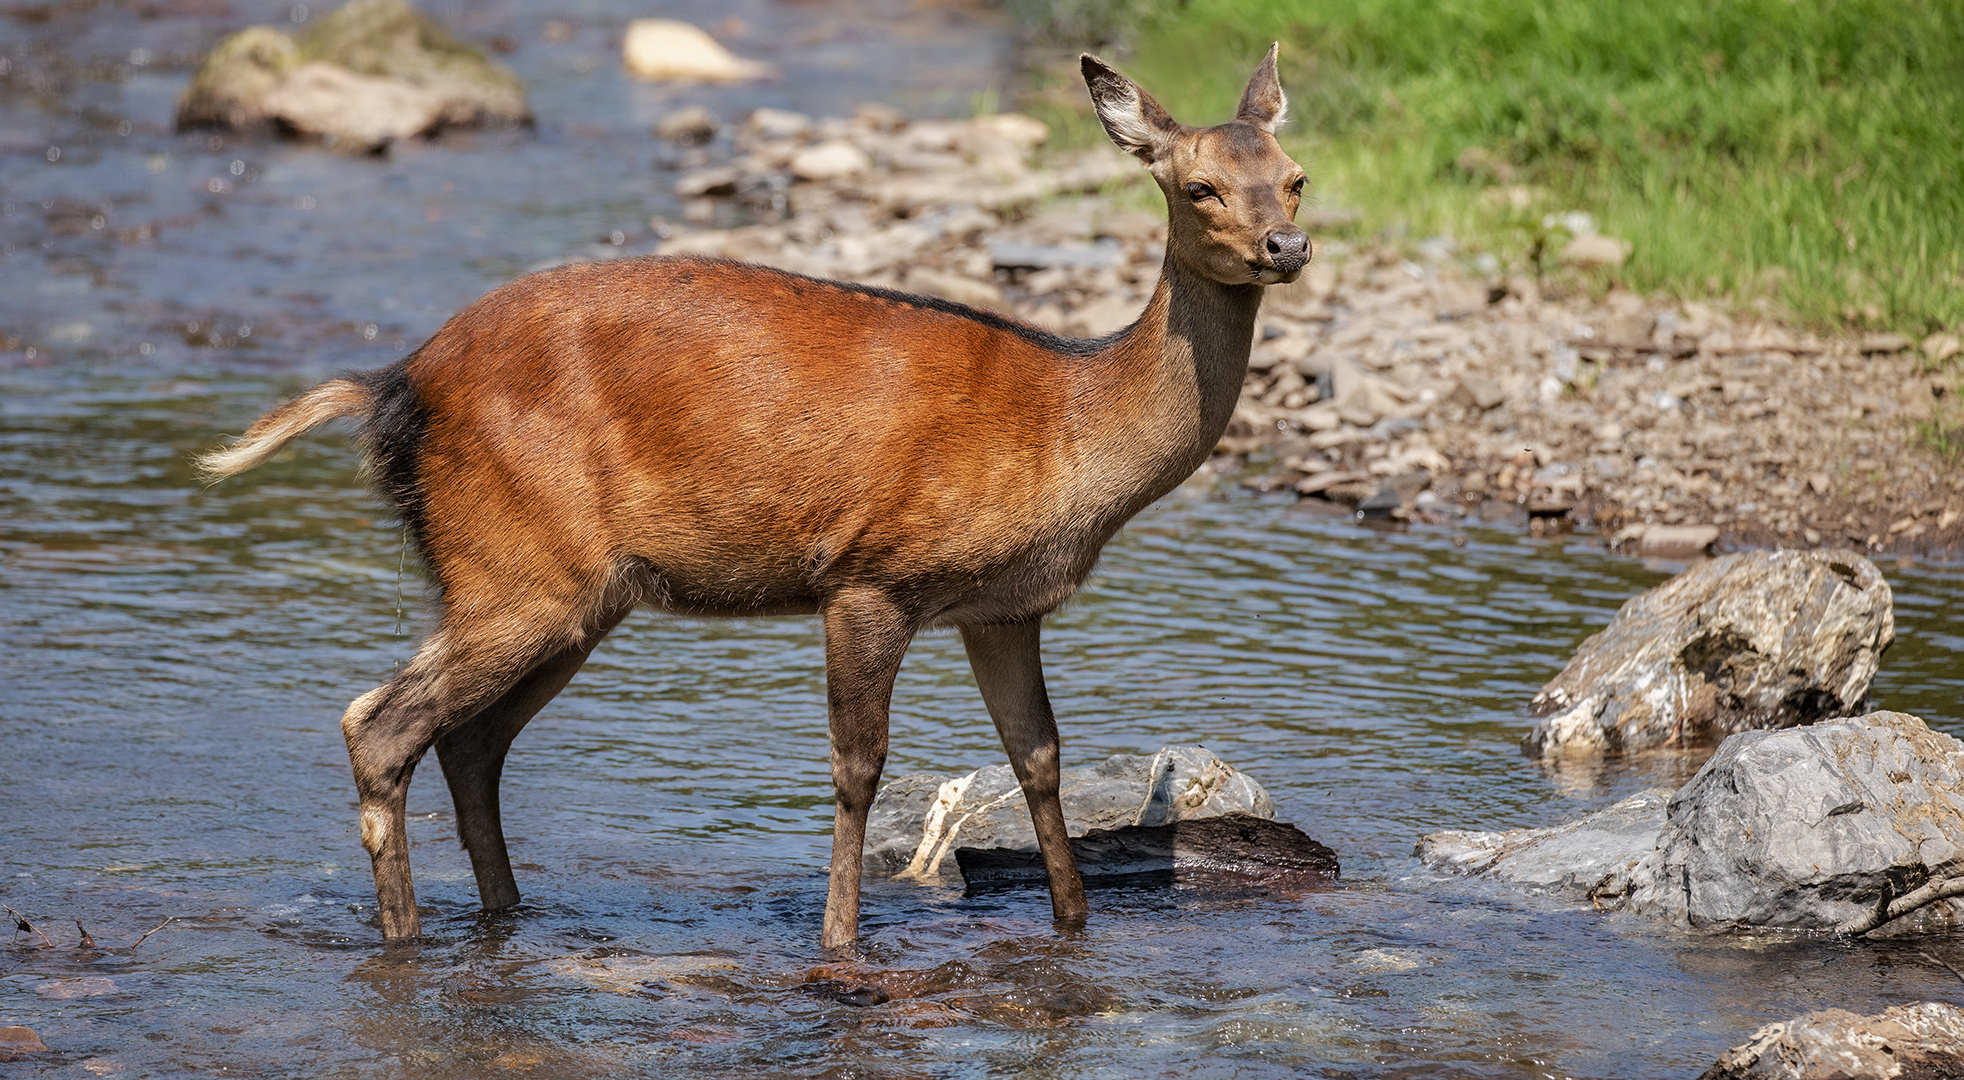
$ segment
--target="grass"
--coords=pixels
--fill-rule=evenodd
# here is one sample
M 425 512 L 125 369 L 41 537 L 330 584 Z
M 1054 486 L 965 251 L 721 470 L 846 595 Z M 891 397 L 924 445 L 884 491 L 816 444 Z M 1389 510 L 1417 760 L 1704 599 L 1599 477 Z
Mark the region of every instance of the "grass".
M 1561 242 L 1559 215 L 1579 209 L 1634 249 L 1618 280 L 1642 291 L 1755 305 L 1818 328 L 1892 329 L 1916 336 L 1964 324 L 1964 2 L 1945 0 L 1661 0 L 1636 5 L 1567 0 L 1106 0 L 1101 7 L 1079 0 L 1054 22 L 1084 37 L 1086 21 L 1124 16 L 1132 25 L 1123 66 L 1179 117 L 1204 124 L 1230 115 L 1246 75 L 1271 40 L 1280 40 L 1292 119 L 1280 135 L 1310 171 L 1321 205 L 1359 210 L 1365 230 L 1415 238 L 1443 233 L 1520 271 L 1540 243 Z M 1080 123 L 1066 126 L 1066 137 L 1096 137 Z

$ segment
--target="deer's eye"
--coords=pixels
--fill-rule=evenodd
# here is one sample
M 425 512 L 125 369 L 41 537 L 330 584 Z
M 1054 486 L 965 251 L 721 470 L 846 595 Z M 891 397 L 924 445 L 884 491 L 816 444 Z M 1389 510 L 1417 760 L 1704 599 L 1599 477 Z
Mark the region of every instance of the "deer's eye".
M 1197 202 L 1210 198 L 1218 198 L 1218 192 L 1208 184 L 1196 181 L 1187 183 L 1184 189 L 1192 200 Z
M 1300 198 L 1305 184 L 1305 178 L 1297 178 L 1292 184 L 1289 189 L 1291 195 Z

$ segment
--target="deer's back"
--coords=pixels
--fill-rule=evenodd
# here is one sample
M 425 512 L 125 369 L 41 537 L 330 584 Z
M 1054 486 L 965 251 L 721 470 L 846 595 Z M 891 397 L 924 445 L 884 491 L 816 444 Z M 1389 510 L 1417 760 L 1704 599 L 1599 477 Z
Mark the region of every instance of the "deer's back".
M 414 457 L 425 548 L 445 589 L 491 586 L 515 567 L 574 583 L 632 568 L 657 606 L 712 615 L 811 610 L 828 591 L 854 583 L 913 590 L 931 610 L 961 599 L 1014 606 L 1076 585 L 1105 536 L 1085 537 L 1065 495 L 1076 452 L 1070 412 L 1074 358 L 1044 348 L 1039 337 L 961 309 L 720 261 L 643 259 L 563 268 L 517 280 L 467 308 L 404 364 L 420 421 Z

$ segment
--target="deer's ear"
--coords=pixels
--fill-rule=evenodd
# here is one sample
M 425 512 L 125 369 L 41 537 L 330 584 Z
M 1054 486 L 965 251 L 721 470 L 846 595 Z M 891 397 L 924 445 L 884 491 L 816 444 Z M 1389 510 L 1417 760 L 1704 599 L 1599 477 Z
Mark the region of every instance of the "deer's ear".
M 1286 117 L 1287 100 L 1276 75 L 1276 65 L 1280 42 L 1276 42 L 1254 72 L 1243 94 L 1236 116 L 1236 120 L 1272 134 Z
M 1085 53 L 1081 57 L 1081 67 L 1098 116 L 1108 135 L 1117 146 L 1150 164 L 1180 126 L 1163 108 L 1134 83 L 1095 57 Z

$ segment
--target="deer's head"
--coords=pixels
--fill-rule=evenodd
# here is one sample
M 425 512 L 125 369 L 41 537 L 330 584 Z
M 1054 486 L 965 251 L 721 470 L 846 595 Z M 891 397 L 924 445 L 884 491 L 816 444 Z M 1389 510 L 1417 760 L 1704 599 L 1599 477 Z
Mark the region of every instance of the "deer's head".
M 1178 122 L 1136 84 L 1093 56 L 1085 54 L 1080 61 L 1098 115 L 1113 143 L 1144 161 L 1168 200 L 1168 257 L 1212 280 L 1231 285 L 1284 283 L 1295 280 L 1311 256 L 1307 236 L 1293 223 L 1305 181 L 1303 169 L 1283 152 L 1273 134 L 1287 106 L 1274 69 L 1279 46 L 1273 46 L 1248 83 L 1234 120 L 1216 127 L 1192 128 Z

